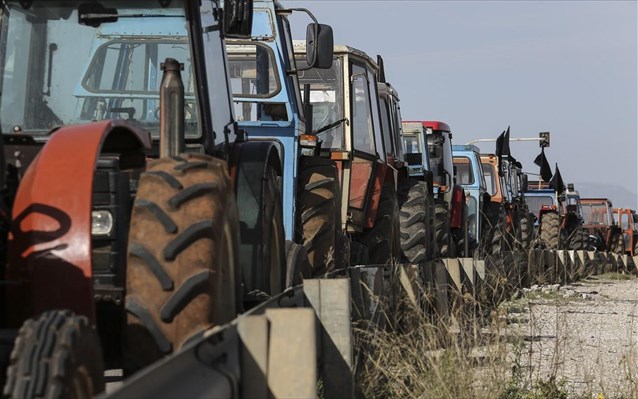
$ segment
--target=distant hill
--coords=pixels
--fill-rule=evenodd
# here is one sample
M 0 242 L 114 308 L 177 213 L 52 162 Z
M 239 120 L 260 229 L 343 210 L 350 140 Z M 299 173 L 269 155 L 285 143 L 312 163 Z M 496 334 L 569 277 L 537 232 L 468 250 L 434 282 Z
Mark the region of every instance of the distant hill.
M 580 193 L 580 197 L 601 197 L 608 198 L 611 200 L 614 207 L 618 207 L 638 209 L 638 194 L 620 186 L 602 183 L 582 182 L 574 182 L 575 189 Z

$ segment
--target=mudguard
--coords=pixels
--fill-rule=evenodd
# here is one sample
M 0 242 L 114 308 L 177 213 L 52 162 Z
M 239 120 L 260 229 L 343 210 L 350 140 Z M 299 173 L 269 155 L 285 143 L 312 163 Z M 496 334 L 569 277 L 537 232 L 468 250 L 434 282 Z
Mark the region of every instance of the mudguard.
M 91 226 L 92 194 L 94 172 L 98 156 L 102 151 L 121 154 L 150 147 L 151 142 L 149 133 L 122 121 L 105 121 L 87 124 L 62 127 L 56 130 L 26 171 L 18 189 L 12 212 L 12 226 L 9 240 L 7 277 L 15 282 L 8 287 L 7 312 L 12 325 L 18 326 L 27 318 L 51 309 L 69 309 L 77 314 L 86 316 L 95 322 L 95 309 L 93 300 Z
M 394 168 L 386 163 L 377 163 L 375 170 L 375 174 L 372 179 L 373 179 L 372 188 L 370 196 L 367 203 L 368 204 L 365 215 L 364 228 L 372 228 L 376 219 L 377 211 L 381 196 L 382 187 L 386 184 L 393 184 L 396 189 L 398 178 L 398 171 Z

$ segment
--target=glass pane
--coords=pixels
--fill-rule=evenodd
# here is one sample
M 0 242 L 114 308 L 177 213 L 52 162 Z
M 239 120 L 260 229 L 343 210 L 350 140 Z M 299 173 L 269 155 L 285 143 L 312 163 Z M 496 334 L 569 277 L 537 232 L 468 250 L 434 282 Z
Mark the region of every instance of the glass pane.
M 343 76 L 342 63 L 341 59 L 336 58 L 333 62 L 331 69 L 313 69 L 299 72 L 299 81 L 302 88 L 307 84 L 310 89 L 310 102 L 313 107 L 313 131 L 324 130 L 317 136 L 322 142 L 322 148 L 337 150 L 343 148 L 344 122 L 343 99 Z M 300 69 L 307 66 L 303 58 L 297 58 L 297 63 Z
M 496 180 L 497 178 L 496 171 L 493 165 L 484 163 L 482 166 L 483 171 L 486 183 L 487 193 L 491 196 L 495 195 L 497 186 Z
M 473 171 L 472 166 L 468 157 L 454 157 L 454 166 L 456 170 L 456 174 L 455 175 L 456 179 L 456 183 L 462 185 L 469 185 L 474 184 L 474 175 Z
M 280 89 L 280 81 L 271 49 L 263 45 L 254 43 L 230 44 L 227 46 L 229 61 L 229 68 L 232 92 L 234 97 L 250 97 L 248 98 L 260 97 L 264 98 L 274 96 Z
M 52 1 L 45 7 L 33 5 L 27 12 L 16 2 L 9 2 L 4 11 L 3 22 L 9 33 L 0 42 L 1 50 L 6 56 L 2 72 L 3 87 L 0 108 L 3 132 L 20 131 L 30 134 L 43 135 L 56 126 L 108 119 L 125 119 L 157 135 L 159 128 L 159 90 L 162 74 L 159 64 L 167 57 L 175 58 L 185 66 L 181 74 L 186 94 L 186 135 L 199 135 L 197 109 L 194 93 L 195 84 L 190 64 L 191 56 L 182 1 L 172 1 L 169 7 L 133 8 L 136 2 L 103 1 L 99 4 L 107 8 L 114 8 L 120 16 L 136 16 L 132 18 L 120 17 L 117 21 L 100 23 L 97 28 L 78 23 L 78 6 L 85 2 L 75 1 L 58 2 Z
M 370 154 L 375 154 L 374 132 L 372 120 L 369 88 L 367 80 L 366 70 L 359 66 L 353 64 L 352 69 L 353 78 L 351 94 L 352 112 L 352 123 L 353 145 L 354 149 Z

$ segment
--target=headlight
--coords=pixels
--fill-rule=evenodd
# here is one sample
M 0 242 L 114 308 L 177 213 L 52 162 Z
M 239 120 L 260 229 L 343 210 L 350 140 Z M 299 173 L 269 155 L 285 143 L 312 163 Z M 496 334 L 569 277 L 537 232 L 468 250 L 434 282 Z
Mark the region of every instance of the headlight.
M 110 234 L 113 228 L 113 217 L 110 211 L 106 210 L 96 210 L 92 211 L 91 232 L 92 235 L 106 235 Z

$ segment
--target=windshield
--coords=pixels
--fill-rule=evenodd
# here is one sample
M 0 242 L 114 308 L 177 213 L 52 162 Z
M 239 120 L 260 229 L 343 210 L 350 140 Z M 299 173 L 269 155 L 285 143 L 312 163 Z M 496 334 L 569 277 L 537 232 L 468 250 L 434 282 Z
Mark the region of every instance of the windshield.
M 66 1 L 36 1 L 26 10 L 17 2 L 8 1 L 4 8 L 2 18 L 1 62 L 2 94 L 0 101 L 0 122 L 3 133 L 11 132 L 43 135 L 56 126 L 108 119 L 125 119 L 149 131 L 156 137 L 159 132 L 159 87 L 162 76 L 160 64 L 169 56 L 184 64 L 182 75 L 185 91 L 185 124 L 187 136 L 199 135 L 198 119 L 194 93 L 196 84 L 191 66 L 191 56 L 183 5 L 182 1 L 172 1 L 168 7 L 161 8 L 159 2 L 123 1 L 104 1 L 97 3 Z
M 313 68 L 309 70 L 301 71 L 298 73 L 300 85 L 303 87 L 308 83 L 310 90 L 310 103 L 312 104 L 313 126 L 313 131 L 318 131 L 327 128 L 317 135 L 322 142 L 322 149 L 342 149 L 344 145 L 343 139 L 344 135 L 344 107 L 343 100 L 344 96 L 343 87 L 343 68 L 341 58 L 335 58 L 332 67 L 328 69 L 319 69 Z M 297 61 L 298 67 L 301 69 L 307 66 L 304 58 L 298 56 Z
M 484 174 L 487 191 L 490 196 L 494 196 L 497 192 L 497 180 L 496 169 L 493 164 L 487 163 L 482 163 L 483 174 Z
M 588 225 L 611 225 L 608 217 L 608 212 L 606 204 L 585 203 L 581 202 L 582 211 L 583 213 L 584 223 Z
M 455 173 L 456 183 L 462 185 L 470 185 L 474 184 L 474 174 L 471 162 L 469 157 L 463 156 L 458 156 L 453 158 Z
M 529 210 L 535 215 L 538 220 L 539 217 L 540 209 L 544 206 L 550 206 L 554 205 L 554 200 L 553 196 L 536 196 L 528 193 L 524 196 L 524 200 L 527 205 Z

